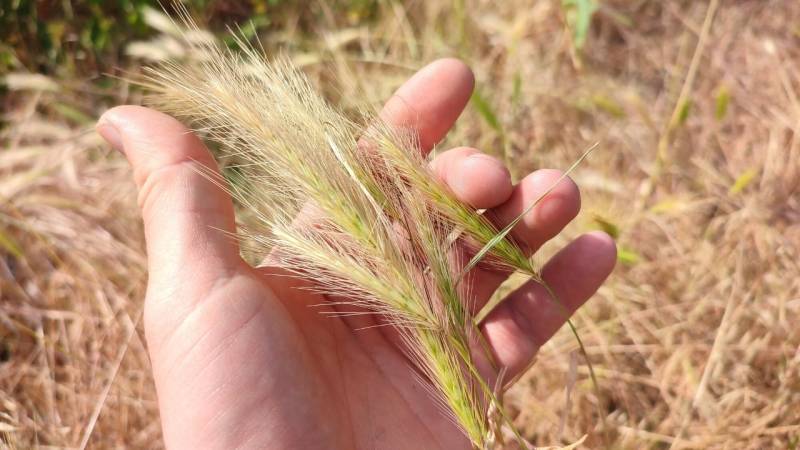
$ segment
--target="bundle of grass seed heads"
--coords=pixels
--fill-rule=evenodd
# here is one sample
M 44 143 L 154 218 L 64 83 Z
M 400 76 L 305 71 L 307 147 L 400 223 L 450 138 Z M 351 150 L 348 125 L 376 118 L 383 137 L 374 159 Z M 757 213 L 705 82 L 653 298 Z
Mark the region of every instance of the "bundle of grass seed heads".
M 404 349 L 436 399 L 474 445 L 478 449 L 496 447 L 506 436 L 528 448 L 501 408 L 502 373 L 495 373 L 493 386 L 481 375 L 475 357 L 492 358 L 469 308 L 469 291 L 461 279 L 479 263 L 501 265 L 524 273 L 546 286 L 535 267 L 509 234 L 514 225 L 548 193 L 541 196 L 504 229 L 498 229 L 478 211 L 460 201 L 431 174 L 414 133 L 384 125 L 372 114 L 364 114 L 363 121 L 353 122 L 322 99 L 302 73 L 284 57 L 270 61 L 259 50 L 237 37 L 240 50 L 225 49 L 206 39 L 196 39 L 197 26 L 184 15 L 185 43 L 197 57 L 185 62 L 170 61 L 148 69 L 143 83 L 151 92 L 151 104 L 184 119 L 221 146 L 220 157 L 231 161 L 237 175 L 235 184 L 214 180 L 231 194 L 248 216 L 240 226 L 240 237 L 258 255 L 277 255 L 277 263 L 293 274 L 314 280 L 317 291 L 343 299 L 358 310 L 376 314 L 400 331 Z M 314 205 L 315 227 L 297 227 L 292 220 L 305 205 Z M 473 256 L 465 267 L 457 267 L 452 253 L 470 243 Z

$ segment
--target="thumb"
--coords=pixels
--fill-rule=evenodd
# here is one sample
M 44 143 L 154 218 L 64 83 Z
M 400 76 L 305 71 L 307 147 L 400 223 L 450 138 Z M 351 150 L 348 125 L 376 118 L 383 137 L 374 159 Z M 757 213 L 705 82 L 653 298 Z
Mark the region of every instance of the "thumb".
M 97 130 L 111 145 L 124 154 L 132 166 L 143 220 L 147 245 L 150 293 L 156 290 L 169 296 L 176 288 L 181 289 L 181 297 L 190 299 L 200 297 L 185 291 L 184 284 L 190 289 L 205 290 L 234 269 L 242 264 L 237 245 L 230 234 L 236 231 L 232 201 L 226 192 L 200 172 L 218 175 L 218 168 L 212 156 L 199 139 L 177 120 L 165 114 L 141 106 L 118 106 L 104 113 L 98 121 Z M 193 305 L 181 305 L 189 309 Z

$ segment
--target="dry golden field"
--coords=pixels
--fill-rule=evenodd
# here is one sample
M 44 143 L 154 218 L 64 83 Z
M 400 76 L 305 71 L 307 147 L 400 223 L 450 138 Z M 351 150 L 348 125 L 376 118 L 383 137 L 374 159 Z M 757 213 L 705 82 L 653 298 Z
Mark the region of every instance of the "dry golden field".
M 365 102 L 377 106 L 415 69 L 440 56 L 458 56 L 473 68 L 478 85 L 468 108 L 440 148 L 467 144 L 504 158 L 517 178 L 538 167 L 566 168 L 594 141 L 601 145 L 572 176 L 581 188 L 583 209 L 577 220 L 542 251 L 547 255 L 582 231 L 601 228 L 617 237 L 620 259 L 613 275 L 575 319 L 600 382 L 599 396 L 591 385 L 586 364 L 566 328 L 541 350 L 536 363 L 507 395 L 507 403 L 525 437 L 540 446 L 567 445 L 589 435 L 580 448 L 651 449 L 796 449 L 800 443 L 800 37 L 800 2 L 793 0 L 600 0 L 583 37 L 579 11 L 558 0 L 419 0 L 384 2 L 364 10 L 327 1 L 282 5 L 278 19 L 260 35 L 266 49 L 290 55 L 333 101 L 348 109 Z M 131 174 L 123 158 L 106 147 L 93 130 L 93 120 L 110 105 L 141 102 L 141 92 L 116 78 L 103 85 L 93 83 L 101 74 L 37 76 L 33 67 L 17 66 L 5 74 L 0 154 L 0 448 L 162 448 L 155 394 L 140 320 L 146 273 L 143 239 Z M 107 71 L 134 73 L 149 60 L 178 53 L 169 36 L 169 26 L 150 13 L 146 21 L 157 32 L 145 41 L 127 41 Z

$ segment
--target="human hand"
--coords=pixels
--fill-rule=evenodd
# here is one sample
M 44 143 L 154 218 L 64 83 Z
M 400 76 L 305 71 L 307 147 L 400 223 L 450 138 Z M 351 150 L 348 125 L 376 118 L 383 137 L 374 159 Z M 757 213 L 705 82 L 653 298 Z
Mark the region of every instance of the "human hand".
M 253 269 L 240 256 L 238 246 L 225 232 L 235 232 L 234 210 L 229 196 L 201 174 L 198 165 L 216 171 L 216 163 L 198 138 L 172 117 L 138 106 L 119 106 L 104 113 L 97 125 L 98 132 L 126 156 L 133 168 L 146 234 L 149 274 L 144 323 L 158 395 L 165 442 L 168 448 L 321 448 L 442 449 L 469 448 L 469 442 L 429 395 L 401 350 L 388 338 L 385 327 L 370 327 L 371 316 L 335 317 L 319 313 L 327 298 L 302 288 L 314 280 L 300 280 L 271 265 Z M 500 227 L 511 221 L 561 176 L 557 170 L 538 170 L 513 187 L 507 170 L 498 160 L 463 146 L 440 154 L 432 163 L 434 171 L 462 201 L 490 211 Z M 459 61 L 448 59 L 429 64 L 404 84 L 385 106 L 381 116 L 390 124 L 415 128 L 423 148 L 428 150 L 445 135 L 467 103 L 473 87 L 472 73 Z M 531 281 L 510 294 L 480 325 L 498 364 L 510 378 L 526 368 L 536 352 L 565 321 L 562 307 L 552 302 L 542 287 Z M 543 276 L 570 312 L 590 297 L 612 270 L 616 259 L 614 243 L 607 235 L 597 232 L 580 236 L 551 259 L 543 269 Z M 581 208 L 578 187 L 566 178 L 514 228 L 513 235 L 532 252 L 558 233 Z M 484 304 L 509 273 L 478 266 L 468 278 L 477 308 Z

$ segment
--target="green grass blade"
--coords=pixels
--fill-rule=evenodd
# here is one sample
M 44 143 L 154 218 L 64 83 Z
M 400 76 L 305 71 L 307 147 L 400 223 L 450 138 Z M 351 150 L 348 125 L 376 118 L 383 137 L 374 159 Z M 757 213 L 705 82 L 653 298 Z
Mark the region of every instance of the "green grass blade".
M 577 342 L 581 353 L 587 365 L 594 390 L 598 399 L 603 398 L 600 394 L 600 386 L 595 373 L 593 365 L 589 359 L 588 355 L 583 342 L 574 324 L 570 318 L 570 313 L 551 287 L 543 280 L 537 282 L 545 289 L 552 300 L 558 307 Z M 604 429 L 605 427 L 605 418 L 603 415 L 602 410 L 598 405 L 598 414 Z
M 4 230 L 0 229 L 0 248 L 4 249 L 13 256 L 18 259 L 23 259 L 24 255 L 22 250 L 15 240 L 14 240 L 10 234 L 6 234 Z

